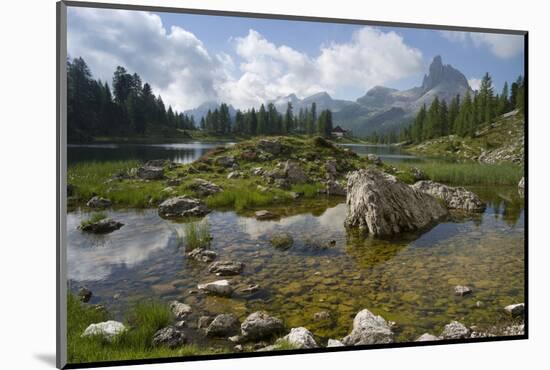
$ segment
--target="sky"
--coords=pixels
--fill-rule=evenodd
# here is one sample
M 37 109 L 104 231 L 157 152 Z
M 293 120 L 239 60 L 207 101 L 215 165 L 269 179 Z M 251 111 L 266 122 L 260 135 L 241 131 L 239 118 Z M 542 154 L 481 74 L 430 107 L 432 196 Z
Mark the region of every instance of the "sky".
M 505 81 L 512 82 L 524 71 L 524 55 L 523 36 L 512 35 L 357 25 L 235 17 L 69 7 L 67 39 L 69 58 L 82 57 L 90 67 L 94 78 L 111 83 L 114 70 L 120 64 L 130 72 L 139 74 L 143 81 L 151 85 L 155 94 L 160 94 L 165 102 L 180 111 L 194 108 L 207 101 L 228 102 L 237 108 L 246 109 L 292 93 L 301 99 L 324 90 L 337 99 L 355 100 L 377 85 L 403 89 L 419 86 L 434 56 L 441 55 L 444 64 L 450 64 L 465 75 L 473 89 L 477 88 L 482 77 L 487 71 L 491 74 L 496 92 L 500 92 Z

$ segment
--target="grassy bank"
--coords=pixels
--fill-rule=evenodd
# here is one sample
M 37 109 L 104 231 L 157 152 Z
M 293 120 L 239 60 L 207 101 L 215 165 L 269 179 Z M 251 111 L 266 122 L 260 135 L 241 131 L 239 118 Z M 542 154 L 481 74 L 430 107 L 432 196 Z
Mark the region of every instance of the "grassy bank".
M 137 169 L 141 164 L 136 161 L 90 162 L 71 165 L 68 169 L 68 182 L 72 187 L 73 193 L 69 198 L 69 207 L 82 206 L 93 196 L 99 196 L 110 199 L 114 206 L 138 208 L 154 207 L 167 198 L 182 195 L 188 195 L 202 199 L 212 209 L 233 209 L 240 212 L 270 205 L 290 202 L 298 196 L 308 198 L 319 196 L 319 190 L 323 189 L 327 176 L 325 164 L 328 159 L 336 161 L 339 174 L 338 180 L 342 182 L 347 171 L 365 167 L 372 164 L 365 158 L 320 138 L 298 137 L 271 137 L 267 140 L 276 140 L 281 146 L 280 153 L 272 154 L 259 149 L 261 137 L 245 141 L 230 147 L 220 147 L 212 150 L 192 164 L 173 166 L 165 166 L 163 180 L 142 180 L 136 176 Z M 281 172 L 285 162 L 290 159 L 298 163 L 308 178 L 308 183 L 280 187 L 268 181 L 264 174 L 275 171 Z M 209 181 L 219 186 L 222 191 L 211 195 L 200 194 L 193 185 L 199 179 Z M 222 157 L 232 157 L 238 165 L 238 168 L 224 167 L 218 159 Z M 228 178 L 229 172 L 237 171 L 239 175 Z
M 156 331 L 168 325 L 172 318 L 167 306 L 157 303 L 142 303 L 135 306 L 128 314 L 124 323 L 129 329 L 117 337 L 112 343 L 99 337 L 80 337 L 89 324 L 102 322 L 111 319 L 106 311 L 97 309 L 93 306 L 80 302 L 76 296 L 69 293 L 67 307 L 67 336 L 68 342 L 67 349 L 69 363 L 80 363 L 136 359 L 158 358 L 180 356 L 194 356 L 213 353 L 213 351 L 200 348 L 192 344 L 183 346 L 177 349 L 169 349 L 165 347 L 152 347 L 151 342 L 153 336 Z
M 490 165 L 473 162 L 460 163 L 446 162 L 426 162 L 424 163 L 417 163 L 413 165 L 426 173 L 430 179 L 434 181 L 452 185 L 512 185 L 516 186 L 523 175 L 523 168 L 518 165 L 507 163 Z M 394 166 L 404 173 L 410 174 L 411 164 L 395 164 Z M 405 181 L 410 183 L 414 181 L 410 175 L 409 178 L 405 177 L 400 177 Z

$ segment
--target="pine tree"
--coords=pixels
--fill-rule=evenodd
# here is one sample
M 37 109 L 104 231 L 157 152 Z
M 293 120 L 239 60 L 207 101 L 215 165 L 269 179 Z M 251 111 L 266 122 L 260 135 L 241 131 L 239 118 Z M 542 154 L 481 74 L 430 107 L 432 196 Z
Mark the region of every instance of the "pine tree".
M 290 101 L 287 104 L 287 109 L 285 114 L 284 123 L 284 132 L 288 134 L 292 132 L 294 128 L 294 126 L 293 111 L 292 113 L 293 107 Z

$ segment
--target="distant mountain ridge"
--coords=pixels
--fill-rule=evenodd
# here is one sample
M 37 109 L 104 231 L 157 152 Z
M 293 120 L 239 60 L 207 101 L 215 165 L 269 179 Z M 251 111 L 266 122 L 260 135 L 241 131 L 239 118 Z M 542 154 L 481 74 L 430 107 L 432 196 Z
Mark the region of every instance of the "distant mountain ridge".
M 376 86 L 354 101 L 334 99 L 326 92 L 321 92 L 302 99 L 293 94 L 266 102 L 266 104 L 273 103 L 279 112 L 284 112 L 289 101 L 293 106 L 294 114 L 298 114 L 300 109 L 310 108 L 312 103 L 316 102 L 317 112 L 327 109 L 332 110 L 334 124 L 353 131 L 355 135 L 363 136 L 373 132 L 385 132 L 399 128 L 409 123 L 414 115 L 424 104 L 429 105 L 437 97 L 448 102 L 457 95 L 463 96 L 468 91 L 472 91 L 464 74 L 450 65 L 444 65 L 441 56 L 437 55 L 432 61 L 427 74 L 425 74 L 421 85 L 407 90 L 399 90 L 382 86 Z M 215 103 L 204 103 L 196 109 L 184 112 L 194 116 L 197 122 L 205 115 L 208 109 L 216 109 Z M 230 113 L 233 117 L 236 110 L 230 105 Z

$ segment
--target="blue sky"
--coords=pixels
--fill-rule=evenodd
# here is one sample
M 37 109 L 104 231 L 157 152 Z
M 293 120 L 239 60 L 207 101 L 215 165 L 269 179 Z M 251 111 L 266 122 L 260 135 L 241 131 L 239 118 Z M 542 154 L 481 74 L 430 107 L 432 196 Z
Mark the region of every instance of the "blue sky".
M 97 77 L 109 81 L 116 65 L 121 64 L 132 72 L 136 72 L 170 103 L 180 109 L 187 109 L 209 100 L 224 100 L 242 108 L 293 92 L 302 97 L 325 90 L 335 98 L 354 100 L 376 85 L 405 89 L 420 85 L 434 55 L 441 55 L 445 64 L 450 64 L 461 71 L 474 86 L 486 71 L 491 74 L 498 92 L 505 81 L 512 81 L 523 72 L 523 36 L 469 33 L 420 29 L 370 26 L 230 17 L 79 8 L 70 8 L 68 21 L 69 55 L 84 57 Z

